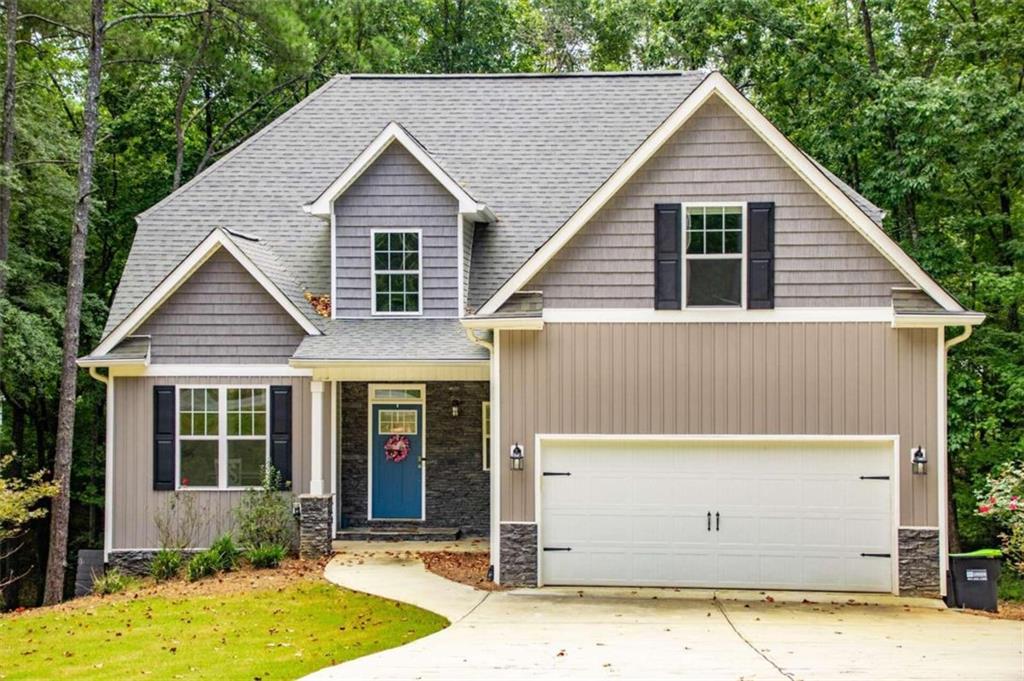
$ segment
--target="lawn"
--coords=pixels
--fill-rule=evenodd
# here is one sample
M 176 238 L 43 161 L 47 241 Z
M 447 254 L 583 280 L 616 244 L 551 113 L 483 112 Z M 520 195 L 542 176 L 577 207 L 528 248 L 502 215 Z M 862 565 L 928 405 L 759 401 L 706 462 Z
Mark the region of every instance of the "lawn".
M 254 578 L 241 572 L 200 585 L 173 584 L 148 588 L 114 597 L 91 597 L 56 608 L 34 610 L 0 617 L 0 679 L 80 678 L 99 679 L 293 679 L 324 667 L 412 641 L 445 627 L 444 618 L 415 607 L 344 590 L 309 575 L 289 580 Z

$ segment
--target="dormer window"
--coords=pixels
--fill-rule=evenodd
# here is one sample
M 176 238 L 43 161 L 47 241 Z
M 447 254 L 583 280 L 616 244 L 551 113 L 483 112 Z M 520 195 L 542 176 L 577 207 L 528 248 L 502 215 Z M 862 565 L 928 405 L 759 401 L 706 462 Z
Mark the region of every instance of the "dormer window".
M 373 313 L 380 315 L 417 315 L 422 313 L 421 300 L 421 277 L 422 269 L 421 246 L 421 234 L 419 230 L 374 230 L 371 236 L 373 242 L 372 255 Z

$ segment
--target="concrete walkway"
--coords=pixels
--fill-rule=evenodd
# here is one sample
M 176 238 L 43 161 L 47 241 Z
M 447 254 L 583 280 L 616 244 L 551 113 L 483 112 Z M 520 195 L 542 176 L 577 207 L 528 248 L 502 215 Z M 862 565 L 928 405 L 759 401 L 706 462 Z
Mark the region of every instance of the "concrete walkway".
M 430 574 L 414 556 L 403 549 L 343 554 L 327 565 L 326 578 L 343 587 L 404 601 L 438 612 L 454 623 L 447 629 L 404 646 L 328 668 L 306 678 L 317 679 L 613 679 L 920 679 L 929 681 L 970 678 L 1015 681 L 1024 678 L 1024 623 L 994 620 L 921 605 L 926 604 L 848 605 L 845 596 L 835 605 L 816 593 L 814 603 L 786 602 L 785 594 L 775 594 L 775 602 L 766 602 L 761 594 L 747 592 L 731 594 L 749 601 L 696 598 L 701 593 L 658 589 L 546 589 L 484 593 Z

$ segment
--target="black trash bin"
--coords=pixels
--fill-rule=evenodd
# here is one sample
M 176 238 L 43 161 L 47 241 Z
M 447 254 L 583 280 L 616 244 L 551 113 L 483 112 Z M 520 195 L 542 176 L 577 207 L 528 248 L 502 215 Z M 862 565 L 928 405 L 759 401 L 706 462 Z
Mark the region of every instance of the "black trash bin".
M 966 608 L 996 612 L 998 608 L 997 596 L 1002 554 L 998 549 L 985 549 L 968 553 L 950 554 L 949 559 L 950 564 L 947 603 L 950 607 Z

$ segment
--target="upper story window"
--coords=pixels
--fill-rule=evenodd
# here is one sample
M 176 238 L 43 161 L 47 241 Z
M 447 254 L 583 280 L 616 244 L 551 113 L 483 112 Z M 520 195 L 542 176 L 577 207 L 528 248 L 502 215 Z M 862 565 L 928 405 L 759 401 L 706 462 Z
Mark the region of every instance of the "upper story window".
M 418 314 L 422 313 L 421 300 L 421 235 L 418 231 L 376 231 L 372 232 L 373 248 L 372 277 L 373 289 L 372 296 L 374 314 Z
M 685 303 L 687 307 L 743 307 L 743 280 L 745 276 L 745 225 L 743 206 L 738 204 L 728 205 L 687 206 L 685 214 L 685 261 L 684 265 Z
M 180 488 L 241 488 L 259 486 L 262 482 L 269 463 L 269 439 L 267 435 L 268 397 L 266 387 L 179 387 L 178 412 L 178 479 Z

